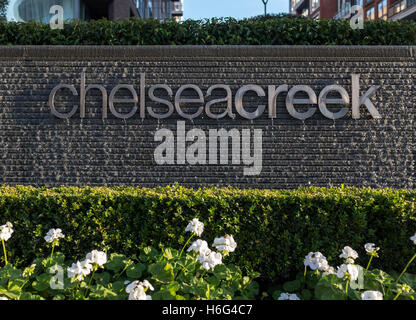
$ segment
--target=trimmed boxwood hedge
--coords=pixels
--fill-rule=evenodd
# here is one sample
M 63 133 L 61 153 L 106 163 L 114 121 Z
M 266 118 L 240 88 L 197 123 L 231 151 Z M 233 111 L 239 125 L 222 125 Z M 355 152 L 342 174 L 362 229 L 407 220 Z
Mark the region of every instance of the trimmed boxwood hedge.
M 416 216 L 415 211 L 416 191 L 404 190 L 357 188 L 352 187 L 322 188 L 311 187 L 294 190 L 270 190 L 219 188 L 189 189 L 176 185 L 151 189 L 127 187 L 62 187 L 50 189 L 18 186 L 14 187 L 0 186 L 0 224 L 10 221 L 14 224 L 15 232 L 7 244 L 10 254 L 10 261 L 18 264 L 27 263 L 40 254 L 48 254 L 50 250 L 43 237 L 50 228 L 61 228 L 66 236 L 59 248 L 69 259 L 79 259 L 94 248 L 127 254 L 136 254 L 145 246 L 171 245 L 179 248 L 186 240 L 185 227 L 192 218 L 197 217 L 206 224 L 203 238 L 211 244 L 215 236 L 220 236 L 226 233 L 232 234 L 238 243 L 238 249 L 228 258 L 245 269 L 260 271 L 265 281 L 279 281 L 291 278 L 303 267 L 304 256 L 311 251 L 321 251 L 335 267 L 342 261 L 338 257 L 342 248 L 348 244 L 360 253 L 359 262 L 364 266 L 368 260 L 363 247 L 365 243 L 372 242 L 381 247 L 381 258 L 374 260 L 374 267 L 400 271 L 415 251 L 416 247 L 409 239 L 416 231 Z M 414 264 L 409 271 L 416 272 Z
M 48 24 L 30 22 L 26 23 L 0 22 L 0 45 L 412 45 L 416 44 L 416 25 L 414 21 L 398 21 L 388 22 L 380 19 L 366 22 L 364 29 L 352 29 L 348 20 L 321 19 L 317 20 L 287 15 L 273 17 L 260 17 L 238 20 L 232 18 L 203 20 L 187 20 L 179 24 L 173 20 L 160 21 L 155 19 L 129 19 L 118 23 L 105 20 L 82 22 L 78 21 L 66 23 L 63 30 L 52 30 Z

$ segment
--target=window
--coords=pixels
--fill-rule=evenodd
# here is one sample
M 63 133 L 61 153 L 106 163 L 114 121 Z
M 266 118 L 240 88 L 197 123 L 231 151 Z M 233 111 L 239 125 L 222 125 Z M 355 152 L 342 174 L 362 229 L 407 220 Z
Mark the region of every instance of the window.
M 290 0 L 290 13 L 295 14 L 296 14 L 296 9 L 295 11 L 296 6 L 300 4 L 300 3 L 304 1 L 305 0 Z M 319 3 L 319 0 L 315 0 L 318 1 Z
M 387 20 L 387 0 L 383 0 L 378 3 L 378 10 L 377 14 L 379 19 Z
M 153 17 L 153 11 L 152 4 L 152 0 L 148 0 L 147 7 L 148 12 L 147 17 Z
M 50 8 L 54 5 L 59 5 L 63 7 L 64 11 L 64 20 L 80 18 L 80 0 L 9 0 L 9 10 L 11 13 L 11 19 L 17 21 L 25 21 L 34 20 L 49 24 L 52 14 L 50 14 Z
M 395 15 L 396 14 L 400 12 L 406 8 L 406 0 L 402 0 L 393 6 L 389 9 L 389 16 Z
M 311 2 L 310 1 L 311 5 L 311 13 L 317 9 L 318 7 L 319 9 L 320 4 L 320 0 L 310 0 Z
M 375 18 L 375 11 L 374 7 L 371 8 L 366 11 L 366 19 L 369 20 L 374 20 Z
M 140 17 L 144 18 L 145 17 L 144 6 L 144 0 L 136 0 L 136 6 L 138 10 Z

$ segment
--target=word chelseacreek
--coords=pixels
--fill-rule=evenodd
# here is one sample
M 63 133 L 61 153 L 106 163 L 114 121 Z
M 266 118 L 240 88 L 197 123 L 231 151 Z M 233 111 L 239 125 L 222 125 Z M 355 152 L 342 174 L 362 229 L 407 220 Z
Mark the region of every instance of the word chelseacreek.
M 139 110 L 140 116 L 143 120 L 147 112 L 152 118 L 163 119 L 172 115 L 175 110 L 182 117 L 186 119 L 193 119 L 201 115 L 204 110 L 207 116 L 213 119 L 220 119 L 227 116 L 234 119 L 236 115 L 233 111 L 233 98 L 230 86 L 221 84 L 214 85 L 208 88 L 205 98 L 201 89 L 193 84 L 184 85 L 179 88 L 174 97 L 174 102 L 155 96 L 155 91 L 159 89 L 166 91 L 169 96 L 173 97 L 173 91 L 168 85 L 162 84 L 152 85 L 148 91 L 149 100 L 165 105 L 168 109 L 166 113 L 160 114 L 155 113 L 152 108 L 145 105 L 146 91 L 146 73 L 140 73 L 140 108 L 138 107 L 139 99 L 137 92 L 132 85 L 122 84 L 115 86 L 111 91 L 109 96 L 104 86 L 96 84 L 86 86 L 85 73 L 81 73 L 80 94 L 73 85 L 60 84 L 53 88 L 50 94 L 48 104 L 51 109 L 52 114 L 59 118 L 67 119 L 72 117 L 78 110 L 78 105 L 74 105 L 71 111 L 67 113 L 57 112 L 55 105 L 55 96 L 60 89 L 69 89 L 74 96 L 80 96 L 80 117 L 85 118 L 86 105 L 85 100 L 86 95 L 89 90 L 96 89 L 102 93 L 102 119 L 107 118 L 107 107 L 116 118 L 127 119 L 133 116 Z M 341 85 L 327 85 L 320 93 L 318 98 L 311 87 L 304 85 L 296 85 L 289 89 L 288 85 L 284 84 L 279 86 L 268 85 L 268 118 L 276 118 L 276 102 L 279 95 L 287 92 L 285 104 L 289 114 L 296 119 L 304 120 L 313 116 L 318 108 L 310 106 L 306 112 L 299 112 L 295 109 L 295 105 L 310 105 L 317 104 L 321 113 L 326 117 L 334 120 L 344 117 L 348 111 L 346 105 L 350 105 L 350 98 L 346 90 Z M 370 99 L 381 86 L 372 86 L 360 97 L 360 87 L 359 83 L 360 75 L 352 73 L 351 77 L 352 89 L 352 119 L 360 119 L 360 107 L 365 106 L 372 117 L 376 119 L 382 118 Z M 255 112 L 246 112 L 243 103 L 243 98 L 247 92 L 253 91 L 260 97 L 266 97 L 266 92 L 260 85 L 243 85 L 236 93 L 234 101 L 236 111 L 241 117 L 252 120 L 261 116 L 266 109 L 266 105 L 258 105 Z M 134 103 L 132 110 L 128 113 L 120 113 L 114 108 L 114 103 Z M 205 99 L 212 94 L 213 90 L 223 90 L 225 94 L 224 98 L 208 101 L 204 107 Z M 187 103 L 200 104 L 197 111 L 191 114 L 183 111 L 181 105 Z M 211 112 L 212 105 L 224 102 L 228 105 L 226 110 L 221 114 Z M 116 93 L 123 89 L 131 92 L 132 98 L 116 99 Z M 184 90 L 193 90 L 198 97 L 190 99 L 182 97 Z M 328 104 L 345 106 L 335 113 L 326 108 Z M 336 99 L 327 97 L 330 92 L 337 92 L 341 97 Z M 300 92 L 306 93 L 308 99 L 295 98 L 295 95 Z

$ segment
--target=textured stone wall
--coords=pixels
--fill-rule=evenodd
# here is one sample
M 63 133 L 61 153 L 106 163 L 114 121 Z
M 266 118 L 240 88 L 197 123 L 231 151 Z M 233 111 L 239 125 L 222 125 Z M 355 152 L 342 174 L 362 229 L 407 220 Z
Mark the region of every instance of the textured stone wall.
M 340 184 L 361 186 L 413 188 L 415 163 L 414 136 L 416 107 L 414 82 L 415 68 L 415 47 L 206 47 L 0 47 L 0 180 L 2 184 L 47 186 L 70 185 L 118 185 L 151 186 L 178 183 L 194 187 L 209 185 L 266 188 L 293 188 L 305 185 L 327 186 Z M 102 119 L 100 91 L 94 89 L 87 94 L 85 119 L 80 118 L 79 110 L 69 119 L 60 119 L 51 114 L 48 102 L 50 92 L 57 84 L 72 84 L 79 91 L 81 73 L 86 73 L 86 84 L 102 84 L 110 95 L 111 88 L 119 84 L 133 84 L 139 93 L 140 73 L 146 73 L 146 91 L 154 84 L 168 84 L 176 92 L 181 85 L 197 84 L 205 94 L 209 86 L 216 84 L 230 85 L 234 95 L 242 85 L 257 84 L 266 90 L 268 85 L 309 85 L 318 94 L 326 85 L 337 84 L 344 86 L 351 98 L 351 74 L 360 74 L 361 95 L 372 85 L 382 86 L 371 99 L 381 115 L 382 119 L 373 119 L 364 106 L 360 107 L 361 119 L 352 119 L 350 106 L 346 116 L 335 121 L 324 117 L 318 110 L 314 116 L 303 122 L 290 116 L 285 107 L 285 94 L 277 98 L 277 117 L 272 121 L 266 111 L 258 119 L 248 120 L 237 114 L 236 118 L 210 119 L 204 113 L 192 121 L 186 119 L 186 129 L 199 128 L 208 133 L 209 129 L 263 129 L 262 149 L 263 167 L 259 176 L 247 176 L 243 175 L 243 165 L 158 165 L 154 158 L 154 150 L 161 143 L 153 141 L 156 130 L 166 128 L 176 131 L 177 121 L 185 121 L 175 112 L 167 119 L 157 120 L 146 114 L 146 119 L 141 119 L 139 113 L 126 120 L 116 118 L 109 111 L 107 119 Z M 57 109 L 64 112 L 79 104 L 79 97 L 73 97 L 67 90 L 61 90 L 56 98 Z M 267 98 L 248 93 L 243 100 L 247 110 L 254 110 L 258 104 L 267 104 Z M 162 112 L 165 108 L 146 98 L 146 105 Z M 116 105 L 116 110 L 127 113 L 132 107 Z M 194 104 L 183 109 L 189 112 L 196 111 Z M 224 97 L 224 93 L 220 91 L 212 94 L 218 98 Z M 223 111 L 224 107 L 219 105 L 217 112 Z

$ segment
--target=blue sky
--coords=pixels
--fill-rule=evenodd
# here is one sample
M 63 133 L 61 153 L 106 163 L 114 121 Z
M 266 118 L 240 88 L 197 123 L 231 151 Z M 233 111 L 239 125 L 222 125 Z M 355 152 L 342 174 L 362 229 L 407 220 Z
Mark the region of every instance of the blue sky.
M 254 16 L 264 13 L 264 6 L 261 0 L 184 0 L 184 19 L 198 19 L 216 17 L 228 17 L 241 18 Z M 275 13 L 288 12 L 289 0 L 269 0 L 267 7 L 268 9 L 268 13 Z

